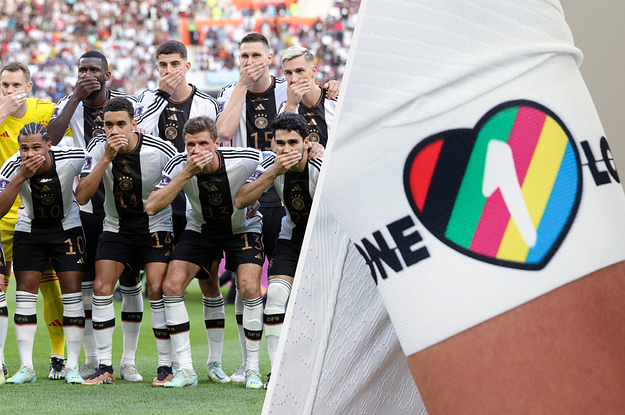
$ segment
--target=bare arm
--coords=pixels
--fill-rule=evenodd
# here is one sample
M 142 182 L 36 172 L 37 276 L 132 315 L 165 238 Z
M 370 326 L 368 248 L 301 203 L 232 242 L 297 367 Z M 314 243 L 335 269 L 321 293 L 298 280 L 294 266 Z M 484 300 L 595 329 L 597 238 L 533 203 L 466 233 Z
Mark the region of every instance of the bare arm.
M 240 70 L 240 74 L 239 79 L 233 90 L 231 97 L 223 111 L 217 119 L 216 124 L 220 139 L 228 141 L 232 140 L 238 129 L 245 99 L 249 87 L 255 83 L 265 70 L 266 64 L 262 62 L 257 62 L 248 66 L 247 59 L 241 63 Z
M 202 168 L 212 160 L 214 154 L 208 151 L 204 151 L 196 154 L 190 152 L 187 158 L 187 164 L 182 172 L 180 173 L 170 182 L 166 186 L 151 193 L 146 203 L 146 213 L 150 216 L 155 215 L 170 205 L 178 194 L 191 179 L 202 170 Z
M 43 164 L 45 160 L 44 156 L 39 155 L 22 160 L 20 167 L 16 175 L 7 186 L 0 194 L 0 217 L 4 217 L 9 212 L 19 193 L 24 182 L 33 176 L 36 172 Z
M 79 183 L 75 191 L 77 202 L 81 205 L 87 204 L 95 194 L 105 172 L 110 163 L 115 157 L 120 149 L 128 143 L 124 135 L 113 135 L 106 139 L 105 150 L 104 156 L 99 161 L 90 173 L 86 176 L 81 178 Z
M 595 272 L 424 350 L 408 357 L 408 364 L 430 414 L 526 414 L 625 413 L 625 357 L 623 346 L 625 342 L 625 306 L 625 263 L 620 263 Z
M 51 139 L 52 145 L 56 145 L 60 142 L 79 103 L 85 99 L 90 93 L 100 89 L 100 84 L 95 77 L 87 77 L 85 73 L 77 82 L 74 92 L 61 112 L 57 117 L 50 121 L 47 127 L 48 133 Z

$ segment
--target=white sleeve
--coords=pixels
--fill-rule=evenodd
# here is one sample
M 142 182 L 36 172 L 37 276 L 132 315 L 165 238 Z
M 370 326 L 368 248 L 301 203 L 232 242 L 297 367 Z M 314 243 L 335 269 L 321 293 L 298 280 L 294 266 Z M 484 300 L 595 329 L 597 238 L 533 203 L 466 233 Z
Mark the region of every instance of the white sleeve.
M 576 49 L 559 4 L 554 1 L 513 2 L 453 0 L 412 7 L 390 7 L 390 0 L 370 2 L 358 13 L 361 29 L 344 92 L 340 120 L 323 189 L 323 199 L 368 262 L 406 354 L 411 355 L 581 277 L 625 259 L 625 198 L 609 156 L 609 145 L 591 99 L 577 67 L 582 54 Z M 405 44 L 386 42 L 388 38 L 414 39 L 413 53 L 405 54 Z M 379 61 L 389 68 L 412 68 L 389 76 L 379 76 Z
M 168 102 L 163 96 L 159 95 L 153 90 L 146 90 L 140 95 L 139 102 L 141 103 L 142 107 L 141 111 L 139 115 L 136 114 L 137 110 L 135 108 L 135 119 L 136 117 L 138 127 L 147 130 L 152 135 L 158 135 L 158 122 L 161 114 Z

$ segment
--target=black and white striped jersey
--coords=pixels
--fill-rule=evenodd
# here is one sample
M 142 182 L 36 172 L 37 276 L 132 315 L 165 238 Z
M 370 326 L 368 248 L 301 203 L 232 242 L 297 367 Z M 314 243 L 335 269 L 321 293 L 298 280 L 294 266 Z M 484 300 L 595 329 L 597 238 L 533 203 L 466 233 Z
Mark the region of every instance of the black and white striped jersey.
M 138 101 L 144 105 L 145 109 L 141 115 L 137 118 L 138 126 L 143 129 L 147 130 L 151 134 L 169 142 L 174 145 L 179 152 L 185 152 L 185 147 L 183 133 L 184 124 L 191 118 L 204 115 L 209 117 L 214 120 L 217 118 L 218 106 L 217 101 L 209 95 L 199 90 L 191 84 L 193 91 L 188 98 L 181 102 L 177 102 L 169 100 L 158 94 L 158 90 L 147 90 L 142 93 Z
M 217 150 L 217 155 L 220 160 L 220 168 L 212 174 L 197 174 L 183 188 L 191 207 L 187 212 L 187 222 L 186 229 L 201 233 L 217 236 L 231 235 L 249 232 L 261 233 L 261 219 L 258 215 L 250 219 L 246 219 L 246 209 L 240 210 L 235 207 L 234 200 L 238 191 L 255 171 L 263 159 L 263 153 L 257 150 L 246 148 L 234 148 L 222 147 Z M 187 162 L 187 152 L 173 157 L 163 170 L 161 182 L 156 187 L 163 188 L 185 169 Z
M 103 230 L 108 232 L 128 234 L 143 234 L 161 231 L 173 231 L 170 206 L 153 216 L 148 216 L 145 210 L 147 199 L 160 180 L 163 169 L 170 159 L 178 153 L 173 146 L 157 137 L 140 134 L 137 146 L 130 154 L 118 154 L 109 165 L 102 179 L 105 190 L 105 199 L 104 204 L 105 216 Z M 88 146 L 88 152 L 85 164 L 80 176 L 88 175 L 105 154 L 106 135 L 101 135 L 92 139 Z
M 281 229 L 278 239 L 297 240 L 303 240 L 315 192 L 318 179 L 322 165 L 322 158 L 307 161 L 304 172 L 298 173 L 288 170 L 286 173 L 275 178 L 267 190 L 274 186 L 286 210 L 286 215 L 282 218 Z M 246 182 L 252 182 L 273 166 L 276 158 L 276 155 L 271 155 L 260 164 L 253 176 L 252 175 Z
M 24 182 L 19 193 L 23 206 L 18 209 L 18 219 L 14 231 L 33 233 L 44 233 L 62 231 L 81 226 L 78 204 L 75 200 L 73 189 L 74 178 L 78 176 L 85 161 L 86 153 L 84 149 L 73 147 L 57 147 L 53 146 L 50 150 L 52 165 L 48 172 L 41 175 L 34 176 Z M 19 171 L 21 160 L 20 152 L 7 159 L 0 170 L 0 192 L 4 190 Z
M 288 84 L 286 79 L 271 76 L 272 82 L 271 86 L 265 91 L 259 94 L 255 94 L 248 91 L 245 100 L 242 111 L 239 127 L 232 140 L 232 147 L 249 147 L 261 150 L 271 150 L 271 140 L 273 136 L 273 132 L 270 125 L 278 112 L 280 104 L 287 100 L 287 88 Z M 222 88 L 218 96 L 217 100 L 219 104 L 219 113 L 223 112 L 231 98 L 236 82 Z
M 309 129 L 309 140 L 312 142 L 318 142 L 326 148 L 327 141 L 330 129 L 333 119 L 337 102 L 337 99 L 331 99 L 327 98 L 327 90 L 322 87 L 322 93 L 318 102 L 313 107 L 308 107 L 301 102 L 297 107 L 297 113 L 301 115 L 307 120 Z M 286 100 L 280 105 L 279 113 L 283 113 L 286 104 Z
M 104 104 L 99 107 L 91 107 L 84 104 L 84 102 L 80 102 L 70 120 L 69 125 L 73 139 L 73 146 L 86 149 L 91 139 L 104 133 L 103 108 Z M 93 199 L 87 204 L 80 207 L 80 210 L 89 213 L 103 213 L 103 198 L 102 189 L 99 189 Z M 143 105 L 139 103 L 136 97 L 117 90 L 107 89 L 108 94 L 107 101 L 112 98 L 123 96 L 129 99 L 133 104 L 135 111 L 135 118 L 137 118 L 143 113 L 144 109 Z M 70 94 L 61 99 L 56 105 L 52 116 L 51 121 L 55 119 L 62 111 L 73 94 Z

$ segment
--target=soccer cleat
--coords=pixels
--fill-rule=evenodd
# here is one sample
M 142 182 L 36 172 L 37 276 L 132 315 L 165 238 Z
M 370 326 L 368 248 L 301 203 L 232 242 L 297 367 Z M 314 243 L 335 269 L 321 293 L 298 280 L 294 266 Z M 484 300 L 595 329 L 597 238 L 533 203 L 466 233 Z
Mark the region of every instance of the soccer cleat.
M 183 368 L 178 370 L 175 374 L 172 380 L 165 382 L 163 386 L 167 388 L 179 388 L 187 386 L 196 386 L 198 382 L 197 375 L 192 373 L 188 370 Z
M 266 380 L 263 386 L 263 389 L 267 390 L 268 389 L 269 381 L 270 383 L 271 372 L 269 372 L 267 376 Z
M 179 367 L 179 363 L 175 361 L 173 361 L 172 364 L 172 373 L 174 374 L 178 371 Z
M 128 364 L 121 366 L 120 373 L 121 379 L 132 382 L 139 382 L 143 380 L 143 378 L 138 372 L 134 364 Z
M 34 370 L 23 365 L 16 374 L 6 380 L 6 383 L 12 384 L 16 384 L 31 383 L 37 381 L 36 375 Z
M 65 360 L 55 357 L 51 357 L 49 369 L 50 369 L 48 379 L 53 380 L 61 380 L 65 379 Z
M 222 365 L 221 362 L 212 362 L 207 364 L 208 372 L 207 377 L 214 382 L 221 383 L 227 383 L 231 381 L 229 377 L 225 373 L 222 369 Z
M 97 369 L 96 365 L 92 363 L 85 363 L 79 368 L 79 372 L 80 376 L 84 379 L 88 379 L 92 377 L 95 373 Z
M 82 382 L 82 385 L 90 385 L 111 384 L 115 383 L 114 371 L 112 366 L 108 366 L 100 364 L 92 377 Z
M 77 363 L 74 367 L 66 368 L 65 375 L 65 379 L 68 384 L 82 384 L 84 381 L 79 372 L 79 368 Z
M 8 376 L 8 369 L 6 365 L 4 364 L 2 364 L 2 371 L 5 377 Z
M 171 381 L 174 377 L 172 369 L 170 366 L 159 366 L 157 370 L 157 377 L 153 379 L 152 386 L 163 386 L 167 382 Z
M 256 370 L 250 369 L 245 372 L 245 384 L 246 388 L 255 389 L 259 389 L 263 388 L 263 382 L 260 373 Z
M 237 382 L 241 383 L 245 382 L 245 364 L 242 364 L 230 377 L 231 381 L 233 382 Z

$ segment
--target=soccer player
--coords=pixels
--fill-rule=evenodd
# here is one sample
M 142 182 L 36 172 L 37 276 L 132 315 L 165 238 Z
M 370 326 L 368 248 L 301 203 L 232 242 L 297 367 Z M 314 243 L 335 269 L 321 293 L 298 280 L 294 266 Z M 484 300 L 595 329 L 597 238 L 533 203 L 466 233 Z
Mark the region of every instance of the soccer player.
M 269 125 L 277 114 L 281 103 L 287 100 L 287 90 L 288 84 L 284 78 L 277 78 L 269 74 L 269 66 L 273 59 L 267 39 L 260 33 L 249 33 L 240 42 L 240 74 L 238 82 L 223 87 L 218 96 L 219 108 L 218 118 L 216 122 L 220 139 L 230 141 L 234 147 L 250 147 L 264 151 L 272 150 L 273 133 Z M 260 198 L 260 212 L 263 216 L 263 239 L 267 259 L 271 259 L 275 243 L 279 235 L 281 220 L 285 213 L 278 195 L 273 189 Z M 243 327 L 239 323 L 239 337 L 242 349 L 243 363 L 230 378 L 234 381 L 244 382 L 245 350 L 245 337 Z M 234 308 L 238 324 L 241 320 L 243 309 L 238 289 Z M 325 85 L 331 97 L 337 97 L 340 86 L 340 82 L 332 81 Z
M 47 125 L 54 110 L 54 104 L 47 100 L 26 97 L 33 90 L 29 68 L 25 64 L 18 62 L 11 62 L 0 69 L 0 164 L 4 162 L 18 151 L 18 143 L 17 139 L 20 129 L 30 122 L 35 122 L 43 125 Z M 50 338 L 51 348 L 51 357 L 49 379 L 63 379 L 65 370 L 64 357 L 65 338 L 61 324 L 63 309 L 60 286 L 55 272 L 50 264 L 44 272 L 40 285 L 40 289 L 43 299 L 44 318 Z M 6 252 L 5 294 L 8 286 L 13 256 L 13 232 L 18 217 L 17 210 L 22 204 L 18 196 L 12 208 L 5 216 L 0 219 L 0 233 Z M 2 361 L 3 373 L 7 375 L 7 368 Z M 0 361 L 3 360 L 2 349 L 0 349 Z M 4 329 L 0 326 L 0 338 Z
M 152 326 L 157 340 L 158 360 L 158 375 L 153 384 L 160 385 L 172 378 L 171 361 L 171 348 L 167 331 L 161 287 L 166 271 L 172 244 L 171 207 L 166 207 L 157 215 L 148 217 L 144 209 L 147 197 L 159 181 L 165 164 L 177 153 L 174 147 L 158 138 L 133 131 L 137 126 L 131 101 L 124 97 L 116 97 L 107 101 L 103 108 L 104 129 L 107 134 L 92 138 L 88 146 L 88 155 L 76 193 L 77 201 L 84 206 L 96 192 L 100 182 L 104 182 L 105 192 L 104 207 L 105 211 L 104 230 L 100 237 L 96 259 L 96 278 L 94 284 L 93 307 L 93 324 L 100 363 L 96 372 L 90 379 L 83 381 L 84 385 L 115 383 L 112 361 L 112 348 L 115 319 L 113 303 L 113 290 L 126 265 L 135 263 L 134 258 L 140 257 L 146 271 L 148 292 L 152 314 Z
M 80 285 L 84 264 L 84 240 L 78 209 L 72 188 L 74 180 L 78 175 L 85 159 L 85 150 L 77 148 L 52 148 L 45 126 L 35 123 L 28 123 L 21 129 L 18 137 L 19 153 L 8 159 L 0 170 L 0 217 L 10 210 L 19 192 L 24 207 L 19 210 L 14 236 L 14 266 L 16 277 L 16 295 L 15 330 L 21 362 L 20 370 L 13 376 L 6 383 L 28 383 L 36 381 L 32 358 L 34 339 L 37 324 L 36 305 L 38 288 L 47 260 L 51 259 L 58 276 L 62 291 L 63 309 L 63 328 L 67 342 L 67 364 L 65 376 L 66 383 L 80 383 L 84 380 L 79 375 L 78 363 L 84 328 L 84 311 Z
M 106 83 L 111 77 L 106 57 L 98 51 L 90 51 L 83 54 L 78 61 L 78 79 L 73 93 L 58 101 L 48 128 L 53 145 L 61 140 L 65 131 L 69 127 L 68 135 L 72 136 L 74 147 L 86 148 L 92 137 L 104 134 L 102 108 L 109 99 L 121 96 L 125 97 L 133 103 L 137 117 L 141 114 L 143 107 L 136 98 L 123 92 L 106 88 Z M 81 217 L 87 245 L 85 274 L 82 287 L 86 316 L 86 323 L 84 340 L 85 356 L 85 363 L 81 368 L 81 374 L 85 379 L 91 377 L 95 372 L 98 364 L 97 349 L 94 342 L 91 316 L 92 308 L 93 282 L 95 278 L 95 256 L 99 237 L 103 230 L 104 210 L 103 206 L 104 190 L 102 185 L 88 204 L 81 206 Z M 122 308 L 122 327 L 124 347 L 121 372 L 125 379 L 139 381 L 143 378 L 137 371 L 134 361 L 143 312 L 143 300 L 141 290 L 141 282 L 138 278 L 139 266 L 134 266 L 132 274 L 123 276 L 120 282 L 123 297 Z
M 264 160 L 254 174 L 239 191 L 235 199 L 235 206 L 240 210 L 254 203 L 269 187 L 275 187 L 286 209 L 287 214 L 283 217 L 280 235 L 268 270 L 269 278 L 266 306 L 264 312 L 264 327 L 269 355 L 273 366 L 274 358 L 297 265 L 320 170 L 322 165 L 322 159 L 308 160 L 307 151 L 309 140 L 309 131 L 306 119 L 299 114 L 285 113 L 275 118 L 271 125 L 276 141 L 277 154 Z
M 360 264 L 367 262 L 371 272 L 357 275 L 360 279 L 373 277 L 427 409 L 430 414 L 625 413 L 624 297 L 625 293 L 625 198 L 601 123 L 578 68 L 581 60 L 559 1 L 502 2 L 495 0 L 421 1 L 397 7 L 397 2 L 381 0 L 364 4 L 359 13 L 360 36 L 355 48 L 330 165 L 326 171 L 322 200 L 361 253 Z M 367 360 L 358 373 L 359 377 L 395 382 L 393 370 L 397 361 L 376 368 Z M 287 376 L 283 371 L 274 391 L 292 394 L 284 385 L 301 377 L 299 371 Z M 371 391 L 362 385 L 343 397 L 352 405 L 351 398 Z M 348 275 L 356 265 L 345 262 L 334 268 Z M 369 350 L 370 338 L 349 338 Z M 340 326 L 340 315 L 334 314 L 332 327 Z M 377 402 L 362 408 L 361 413 L 373 410 Z M 382 68 L 393 68 L 387 76 L 381 76 Z M 281 396 L 274 401 L 285 411 Z M 310 269 L 318 275 L 329 269 Z M 342 344 L 333 336 L 327 343 Z
M 287 94 L 287 100 L 280 106 L 280 112 L 299 113 L 307 120 L 309 128 L 309 140 L 319 143 L 325 147 L 327 143 L 328 135 L 334 115 L 337 99 L 328 99 L 328 91 L 315 83 L 314 78 L 317 72 L 317 67 L 314 61 L 314 57 L 306 48 L 299 46 L 292 46 L 286 50 L 282 56 L 282 63 L 285 77 L 288 83 Z
M 146 109 L 137 120 L 139 127 L 174 145 L 179 152 L 186 151 L 182 132 L 187 119 L 204 114 L 214 120 L 217 116 L 218 105 L 215 99 L 199 90 L 193 85 L 187 83 L 186 74 L 192 65 L 187 59 L 187 49 L 181 41 L 169 40 L 158 46 L 156 53 L 157 67 L 160 77 L 158 89 L 145 91 L 139 99 Z M 201 269 L 198 279 L 203 296 L 204 310 L 209 348 L 209 377 L 216 382 L 228 382 L 229 378 L 221 368 L 225 317 L 224 300 L 219 289 L 218 275 L 219 259 L 213 264 L 210 274 Z M 186 199 L 182 191 L 172 203 L 174 234 L 174 244 L 176 244 L 186 225 Z
M 245 211 L 237 209 L 233 202 L 237 191 L 254 172 L 263 158 L 261 151 L 244 148 L 221 148 L 214 121 L 206 116 L 191 118 L 184 127 L 184 135 L 187 153 L 177 155 L 164 168 L 161 182 L 147 200 L 146 211 L 151 215 L 155 215 L 170 204 L 183 189 L 192 207 L 187 212 L 187 225 L 173 254 L 163 288 L 168 327 L 173 348 L 179 359 L 179 368 L 171 382 L 166 383 L 165 387 L 181 387 L 197 384 L 197 377 L 193 369 L 189 336 L 189 320 L 183 299 L 184 290 L 201 268 L 209 270 L 214 259 L 224 250 L 228 259 L 235 268 L 244 303 L 243 322 L 247 340 L 247 353 L 246 388 L 261 388 L 263 384 L 259 371 L 260 342 L 262 335 L 262 299 L 260 289 L 260 275 L 265 258 L 261 238 L 261 219 L 257 215 L 247 220 Z

